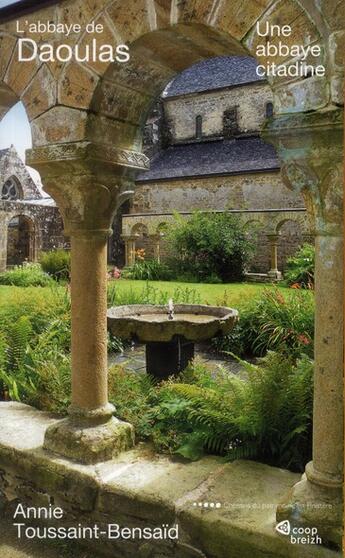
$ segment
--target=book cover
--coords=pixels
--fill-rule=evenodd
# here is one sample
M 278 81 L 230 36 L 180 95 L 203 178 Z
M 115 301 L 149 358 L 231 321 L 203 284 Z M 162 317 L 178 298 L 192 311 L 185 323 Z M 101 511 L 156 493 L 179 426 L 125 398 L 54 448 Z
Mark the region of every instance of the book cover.
M 1 1 L 0 6 L 0 547 L 2 556 L 13 558 L 45 557 L 180 558 L 337 558 L 343 555 L 343 183 L 344 5 L 336 0 L 31 0 Z

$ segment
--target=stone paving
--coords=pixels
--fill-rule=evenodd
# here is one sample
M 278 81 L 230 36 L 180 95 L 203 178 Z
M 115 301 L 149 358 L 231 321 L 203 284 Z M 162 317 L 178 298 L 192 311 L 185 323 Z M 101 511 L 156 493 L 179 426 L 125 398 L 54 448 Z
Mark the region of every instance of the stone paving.
M 140 344 L 134 344 L 130 347 L 128 347 L 121 353 L 111 354 L 109 358 L 109 365 L 115 364 L 124 365 L 126 369 L 141 373 L 146 373 L 145 354 L 145 346 Z M 221 368 L 235 374 L 239 373 L 242 369 L 241 365 L 233 359 L 229 358 L 225 358 L 221 359 L 218 355 L 209 351 L 206 345 L 196 345 L 195 357 L 202 360 L 206 365 L 211 367 L 215 372 Z

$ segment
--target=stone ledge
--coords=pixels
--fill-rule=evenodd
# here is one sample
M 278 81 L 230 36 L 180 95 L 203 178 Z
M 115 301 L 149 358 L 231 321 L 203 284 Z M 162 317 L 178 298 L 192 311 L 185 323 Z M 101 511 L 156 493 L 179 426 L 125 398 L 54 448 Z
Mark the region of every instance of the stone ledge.
M 115 460 L 95 465 L 82 465 L 56 456 L 42 449 L 45 430 L 56 420 L 52 416 L 18 403 L 0 403 L 0 489 L 9 501 L 16 498 L 29 505 L 46 505 L 51 501 L 65 509 L 65 525 L 76 523 L 117 523 L 128 526 L 158 526 L 164 523 L 178 523 L 180 528 L 179 542 L 147 542 L 142 541 L 110 542 L 93 542 L 93 548 L 113 558 L 141 557 L 146 558 L 170 557 L 175 558 L 252 558 L 340 558 L 341 554 L 322 547 L 292 545 L 275 532 L 275 510 L 278 503 L 296 482 L 300 476 L 287 471 L 248 461 L 226 463 L 220 458 L 208 456 L 195 463 L 175 462 L 164 456 L 156 456 L 147 445 L 140 445 L 135 449 L 119 455 Z M 222 503 L 220 509 L 199 507 L 198 502 Z

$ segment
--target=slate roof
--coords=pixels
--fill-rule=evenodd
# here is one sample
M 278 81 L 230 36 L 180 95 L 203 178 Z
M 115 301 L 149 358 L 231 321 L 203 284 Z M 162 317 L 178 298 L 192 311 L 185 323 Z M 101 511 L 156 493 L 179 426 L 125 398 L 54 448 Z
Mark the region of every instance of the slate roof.
M 266 143 L 258 137 L 247 137 L 244 138 L 214 141 L 170 146 L 153 157 L 150 170 L 140 173 L 137 178 L 137 182 L 142 182 L 175 178 L 223 174 L 232 174 L 279 169 L 279 163 L 273 146 Z
M 265 81 L 265 78 L 259 77 L 256 73 L 257 61 L 253 58 L 249 56 L 223 56 L 207 59 L 188 68 L 178 75 L 166 88 L 163 94 L 164 99 L 174 96 L 212 90 L 220 88 L 255 82 Z

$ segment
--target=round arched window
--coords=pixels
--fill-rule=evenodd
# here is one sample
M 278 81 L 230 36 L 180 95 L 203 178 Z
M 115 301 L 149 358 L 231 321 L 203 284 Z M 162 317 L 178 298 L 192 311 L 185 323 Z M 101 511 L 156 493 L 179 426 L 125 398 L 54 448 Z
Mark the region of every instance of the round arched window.
M 4 184 L 2 188 L 1 195 L 1 199 L 4 200 L 15 200 L 19 198 L 19 194 L 17 182 L 14 177 L 10 177 Z

